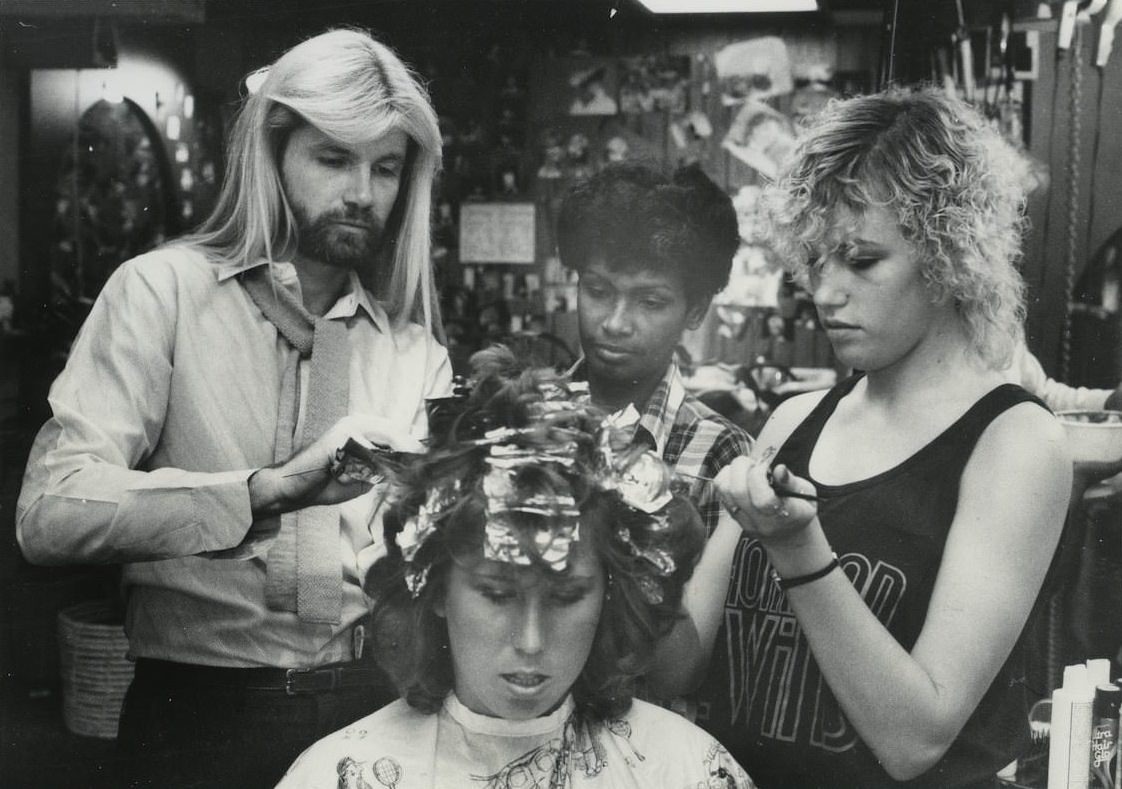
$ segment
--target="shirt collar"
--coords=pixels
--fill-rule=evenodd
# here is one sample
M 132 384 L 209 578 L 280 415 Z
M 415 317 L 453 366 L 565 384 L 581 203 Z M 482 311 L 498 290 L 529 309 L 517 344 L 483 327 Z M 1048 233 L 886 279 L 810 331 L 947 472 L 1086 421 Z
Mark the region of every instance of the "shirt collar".
M 672 359 L 662 379 L 651 394 L 641 412 L 636 431 L 636 438 L 652 445 L 657 454 L 662 455 L 666 447 L 680 407 L 685 398 L 686 392 L 676 360 Z M 586 361 L 583 355 L 567 373 L 573 380 L 581 380 L 587 377 Z
M 677 416 L 678 411 L 685 397 L 685 389 L 676 360 L 672 360 L 663 378 L 652 393 L 641 413 L 639 427 L 647 431 L 655 445 L 655 451 L 661 456 L 664 452 Z
M 350 289 L 326 313 L 326 318 L 350 318 L 361 308 L 380 332 L 391 335 L 389 318 L 382 307 L 371 298 L 356 272 L 352 270 L 349 274 Z M 226 263 L 218 265 L 217 278 L 219 282 L 223 282 L 244 272 L 270 263 L 265 258 L 247 265 Z M 294 281 L 298 285 L 294 263 L 281 261 L 274 263 L 274 276 L 279 283 L 286 286 Z
M 468 732 L 492 736 L 514 738 L 538 737 L 555 732 L 562 728 L 573 714 L 575 705 L 571 694 L 567 695 L 560 705 L 552 712 L 542 716 L 528 720 L 513 720 L 490 716 L 475 712 L 462 703 L 453 691 L 445 697 L 443 708 L 446 713 Z

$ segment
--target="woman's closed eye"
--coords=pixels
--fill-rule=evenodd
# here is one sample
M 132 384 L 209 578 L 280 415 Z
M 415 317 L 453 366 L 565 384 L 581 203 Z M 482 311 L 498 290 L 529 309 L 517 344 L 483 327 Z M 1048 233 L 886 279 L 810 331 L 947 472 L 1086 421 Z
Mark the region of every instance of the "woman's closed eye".
M 857 270 L 863 270 L 869 268 L 884 259 L 885 253 L 875 247 L 871 248 L 861 244 L 849 244 L 842 247 L 840 251 L 843 261 L 850 267 Z
M 518 590 L 512 586 L 489 584 L 484 583 L 476 586 L 478 593 L 486 599 L 495 603 L 504 603 L 514 601 L 518 596 Z
M 554 589 L 550 594 L 550 600 L 555 604 L 563 607 L 576 604 L 585 599 L 589 592 L 588 588 L 582 587 Z
M 859 271 L 867 269 L 879 262 L 882 258 L 878 256 L 864 255 L 858 256 L 849 256 L 846 260 L 847 264 L 852 268 Z
M 577 604 L 586 598 L 589 592 L 588 588 L 582 585 L 552 589 L 548 593 L 548 602 L 557 606 L 564 607 Z M 512 586 L 511 587 L 489 584 L 481 584 L 476 587 L 480 595 L 493 603 L 502 604 L 514 601 L 520 596 L 520 590 Z

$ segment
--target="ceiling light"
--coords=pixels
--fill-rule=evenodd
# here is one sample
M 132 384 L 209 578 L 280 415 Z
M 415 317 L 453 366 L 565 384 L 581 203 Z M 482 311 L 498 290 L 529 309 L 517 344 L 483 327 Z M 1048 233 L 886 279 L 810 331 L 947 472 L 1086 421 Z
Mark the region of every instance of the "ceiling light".
M 638 0 L 641 4 L 654 13 L 678 14 L 685 13 L 766 13 L 810 12 L 819 10 L 817 0 Z

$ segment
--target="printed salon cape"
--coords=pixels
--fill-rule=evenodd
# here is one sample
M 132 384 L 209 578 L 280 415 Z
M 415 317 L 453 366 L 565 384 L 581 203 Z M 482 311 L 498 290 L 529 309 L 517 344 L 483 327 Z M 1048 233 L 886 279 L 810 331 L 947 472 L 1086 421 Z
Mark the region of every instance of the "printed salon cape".
M 437 714 L 423 714 L 400 700 L 315 743 L 293 764 L 277 789 L 438 789 L 444 787 L 479 787 L 483 789 L 561 789 L 568 786 L 602 789 L 755 789 L 747 774 L 712 737 L 684 719 L 664 709 L 636 700 L 629 711 L 618 718 L 591 724 L 577 723 L 571 696 L 551 715 L 520 722 L 474 714 L 451 693 Z

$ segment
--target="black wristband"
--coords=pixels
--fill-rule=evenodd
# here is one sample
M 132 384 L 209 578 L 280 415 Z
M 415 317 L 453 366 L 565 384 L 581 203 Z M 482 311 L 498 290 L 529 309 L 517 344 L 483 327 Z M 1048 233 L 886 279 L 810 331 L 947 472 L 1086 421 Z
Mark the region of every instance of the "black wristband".
M 786 579 L 782 578 L 774 568 L 771 569 L 771 576 L 775 583 L 784 591 L 813 582 L 824 577 L 840 566 L 840 563 L 836 553 L 833 553 L 830 561 L 826 566 L 821 569 L 811 573 Z

